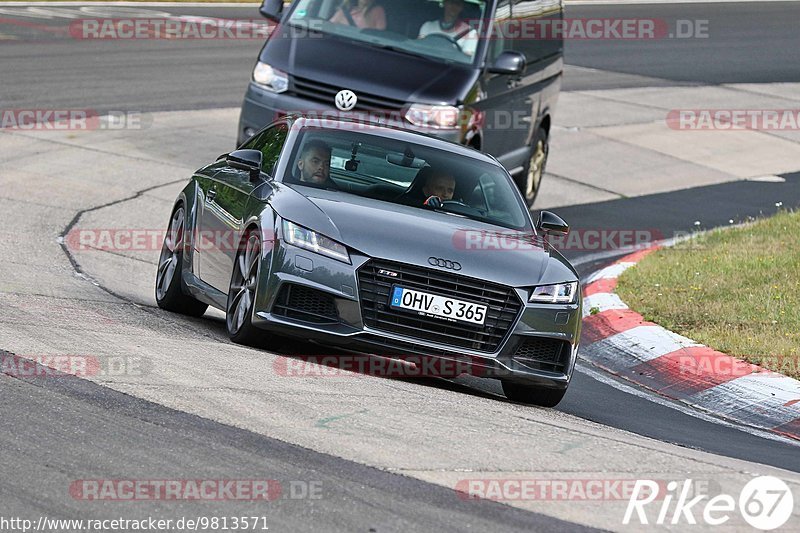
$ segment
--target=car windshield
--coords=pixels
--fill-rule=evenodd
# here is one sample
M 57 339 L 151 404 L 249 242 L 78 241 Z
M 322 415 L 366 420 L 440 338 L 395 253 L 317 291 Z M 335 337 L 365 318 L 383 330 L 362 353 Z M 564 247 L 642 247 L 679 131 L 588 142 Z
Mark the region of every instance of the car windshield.
M 479 63 L 479 36 L 483 25 L 486 6 L 486 0 L 446 0 L 441 3 L 437 0 L 298 0 L 287 22 L 292 26 L 368 43 L 376 47 L 385 48 L 438 61 L 469 65 Z
M 435 148 L 364 131 L 305 127 L 300 133 L 284 178 L 284 183 L 328 188 L 384 202 L 437 211 L 449 216 L 462 217 L 520 231 L 530 231 L 530 219 L 510 177 L 500 165 Z M 362 129 L 370 129 L 362 124 L 352 123 Z M 437 197 L 442 203 L 437 202 L 430 197 Z

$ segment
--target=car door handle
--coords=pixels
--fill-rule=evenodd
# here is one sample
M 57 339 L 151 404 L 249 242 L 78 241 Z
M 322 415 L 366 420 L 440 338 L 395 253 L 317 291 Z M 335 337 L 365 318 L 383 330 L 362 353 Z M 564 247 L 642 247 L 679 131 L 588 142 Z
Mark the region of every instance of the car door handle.
M 212 188 L 207 193 L 207 200 L 209 201 L 213 201 L 215 198 L 217 193 L 216 189 Z

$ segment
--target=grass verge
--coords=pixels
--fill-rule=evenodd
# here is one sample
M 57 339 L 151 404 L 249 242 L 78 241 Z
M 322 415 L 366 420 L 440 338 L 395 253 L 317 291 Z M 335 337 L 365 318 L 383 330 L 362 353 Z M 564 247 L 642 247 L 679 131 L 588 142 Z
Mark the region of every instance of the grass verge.
M 757 221 L 744 227 L 710 232 L 674 247 L 663 249 L 651 254 L 620 277 L 617 292 L 626 303 L 646 319 L 717 350 L 778 372 L 800 379 L 800 212 L 783 212 L 771 218 Z

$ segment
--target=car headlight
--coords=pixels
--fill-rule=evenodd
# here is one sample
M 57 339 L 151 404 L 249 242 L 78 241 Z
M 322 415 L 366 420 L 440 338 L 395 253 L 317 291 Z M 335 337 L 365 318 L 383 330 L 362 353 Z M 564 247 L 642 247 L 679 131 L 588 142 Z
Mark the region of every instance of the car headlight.
M 576 281 L 557 284 L 538 286 L 534 288 L 529 299 L 529 303 L 573 303 L 577 300 L 578 282 Z
M 348 263 L 350 263 L 349 254 L 345 246 L 340 243 L 311 230 L 296 224 L 287 220 L 283 220 L 283 237 L 286 242 L 295 246 Z
M 430 127 L 439 129 L 450 128 L 456 128 L 459 124 L 461 111 L 458 107 L 438 105 L 434 105 L 412 104 L 406 113 L 406 118 L 411 124 L 421 127 Z
M 258 61 L 253 71 L 252 79 L 257 84 L 273 92 L 278 93 L 285 92 L 288 88 L 288 78 L 287 74 L 268 65 L 262 62 Z

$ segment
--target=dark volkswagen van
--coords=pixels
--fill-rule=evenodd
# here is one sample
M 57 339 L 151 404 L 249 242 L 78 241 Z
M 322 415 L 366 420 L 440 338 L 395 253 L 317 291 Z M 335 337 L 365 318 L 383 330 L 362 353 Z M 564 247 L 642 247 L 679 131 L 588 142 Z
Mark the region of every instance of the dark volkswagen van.
M 553 29 L 563 19 L 563 0 L 341 0 L 296 0 L 285 10 L 282 0 L 265 0 L 260 11 L 267 18 L 280 23 L 262 48 L 243 102 L 238 133 L 239 144 L 279 116 L 295 112 L 308 113 L 338 110 L 391 119 L 392 124 L 429 133 L 482 150 L 496 157 L 514 177 L 530 206 L 536 197 L 548 153 L 548 137 L 561 83 L 563 67 L 563 39 L 554 37 Z M 453 26 L 453 11 L 458 12 L 457 28 Z

